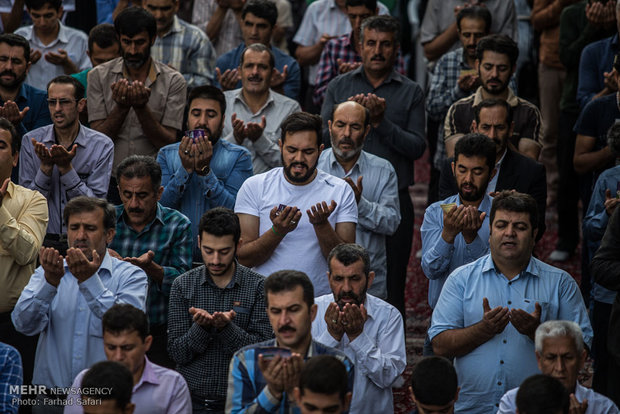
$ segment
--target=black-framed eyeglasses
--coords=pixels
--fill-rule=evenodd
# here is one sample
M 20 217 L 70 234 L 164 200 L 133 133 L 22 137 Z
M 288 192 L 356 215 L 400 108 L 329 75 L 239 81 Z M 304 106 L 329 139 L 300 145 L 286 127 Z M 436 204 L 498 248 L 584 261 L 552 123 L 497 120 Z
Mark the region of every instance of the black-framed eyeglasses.
M 67 106 L 73 103 L 74 102 L 78 101 L 78 99 L 73 99 L 59 98 L 53 99 L 49 98 L 48 97 L 47 102 L 49 106 L 56 106 L 58 102 L 61 106 Z

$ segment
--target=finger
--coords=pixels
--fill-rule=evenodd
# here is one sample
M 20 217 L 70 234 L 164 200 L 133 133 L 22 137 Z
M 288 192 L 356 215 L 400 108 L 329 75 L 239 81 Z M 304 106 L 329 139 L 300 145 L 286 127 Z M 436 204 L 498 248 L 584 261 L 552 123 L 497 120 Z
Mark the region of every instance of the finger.
M 282 75 L 284 77 L 286 77 L 288 66 L 289 65 L 285 65 L 283 68 Z
M 260 126 L 261 130 L 264 130 L 266 126 L 266 117 L 264 115 L 261 117 L 261 121 Z M 285 67 L 286 69 L 286 66 Z
M 1 187 L 0 188 L 0 192 L 3 196 L 6 193 L 8 186 L 9 181 L 10 183 L 10 177 L 9 177 L 5 179 Z
M 489 305 L 488 299 L 485 296 L 483 299 L 483 307 L 484 313 L 491 311 L 491 309 Z

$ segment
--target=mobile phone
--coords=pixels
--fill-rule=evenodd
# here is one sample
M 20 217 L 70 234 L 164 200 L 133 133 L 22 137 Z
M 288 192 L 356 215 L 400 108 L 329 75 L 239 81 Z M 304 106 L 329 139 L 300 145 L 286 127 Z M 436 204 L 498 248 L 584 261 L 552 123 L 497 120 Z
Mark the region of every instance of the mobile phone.
M 275 214 L 276 214 L 277 217 L 282 211 L 283 211 L 286 206 L 287 208 L 287 206 L 283 204 L 279 204 Z
M 191 139 L 192 139 L 193 142 L 196 142 L 199 137 L 204 138 L 205 136 L 205 131 L 201 129 L 196 129 L 192 130 L 189 130 L 185 131 L 185 136 L 186 136 Z
M 258 347 L 255 355 L 262 355 L 265 361 L 270 361 L 274 359 L 278 355 L 283 358 L 288 358 L 292 356 L 290 349 L 278 347 Z

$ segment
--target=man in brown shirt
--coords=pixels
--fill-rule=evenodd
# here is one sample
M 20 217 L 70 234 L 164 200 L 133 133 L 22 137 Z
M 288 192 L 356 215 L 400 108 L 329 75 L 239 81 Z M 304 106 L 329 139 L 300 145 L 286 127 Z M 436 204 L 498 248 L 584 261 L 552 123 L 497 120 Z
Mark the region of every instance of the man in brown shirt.
M 186 83 L 182 75 L 176 71 L 150 57 L 150 49 L 156 38 L 156 22 L 153 16 L 144 9 L 130 8 L 122 11 L 115 20 L 115 29 L 121 45 L 121 57 L 112 60 L 96 67 L 89 73 L 87 90 L 89 119 L 92 128 L 109 136 L 115 143 L 113 172 L 123 159 L 133 154 L 155 156 L 160 148 L 175 141 L 177 130 L 181 129 L 186 95 Z M 120 204 L 115 176 L 109 186 L 108 199 L 116 204 Z

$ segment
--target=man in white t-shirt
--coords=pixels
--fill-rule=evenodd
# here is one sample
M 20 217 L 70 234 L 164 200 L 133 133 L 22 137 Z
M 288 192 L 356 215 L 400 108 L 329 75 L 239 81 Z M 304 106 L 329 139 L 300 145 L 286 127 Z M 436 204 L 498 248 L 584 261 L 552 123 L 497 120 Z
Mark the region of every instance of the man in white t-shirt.
M 239 262 L 266 276 L 278 270 L 289 269 L 302 271 L 308 274 L 314 285 L 316 297 L 331 292 L 327 277 L 327 257 L 332 248 L 339 244 L 355 242 L 355 231 L 357 220 L 357 205 L 353 191 L 347 183 L 316 168 L 322 147 L 321 140 L 321 117 L 301 111 L 288 116 L 281 124 L 281 138 L 279 142 L 283 166 L 247 179 L 238 192 L 235 208 L 240 220 L 242 244 L 237 253 Z

